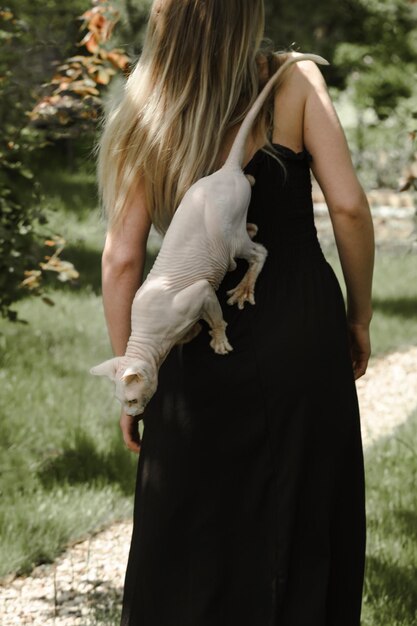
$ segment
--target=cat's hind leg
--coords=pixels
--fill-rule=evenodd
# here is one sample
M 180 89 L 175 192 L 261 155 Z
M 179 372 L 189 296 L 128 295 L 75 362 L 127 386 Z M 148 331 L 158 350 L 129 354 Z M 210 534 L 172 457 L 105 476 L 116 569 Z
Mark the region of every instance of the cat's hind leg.
M 230 306 L 237 303 L 239 309 L 243 309 L 246 301 L 253 305 L 255 304 L 254 292 L 256 281 L 264 265 L 267 255 L 267 250 L 260 244 L 247 239 L 242 249 L 237 252 L 236 257 L 243 258 L 248 261 L 249 267 L 239 284 L 235 288 L 228 291 L 227 294 L 229 298 L 227 302 Z
M 179 292 L 174 299 L 174 307 L 177 313 L 190 320 L 204 319 L 209 325 L 211 330 L 209 332 L 212 338 L 210 345 L 217 354 L 226 354 L 233 349 L 227 338 L 225 330 L 227 325 L 223 318 L 223 313 L 215 291 L 207 280 L 202 279 Z

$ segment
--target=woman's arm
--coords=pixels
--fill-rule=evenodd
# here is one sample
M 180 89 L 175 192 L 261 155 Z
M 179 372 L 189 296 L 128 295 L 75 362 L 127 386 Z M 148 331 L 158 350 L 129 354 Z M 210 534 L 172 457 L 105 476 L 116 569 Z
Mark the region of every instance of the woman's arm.
M 144 267 L 146 256 L 146 246 L 151 224 L 145 205 L 143 190 L 138 186 L 131 195 L 123 222 L 115 229 L 107 232 L 102 258 L 102 290 L 104 311 L 110 340 L 114 355 L 119 356 L 124 355 L 131 330 L 131 308 L 134 296 L 142 281 Z
M 347 291 L 347 314 L 351 336 L 352 357 L 355 376 L 357 378 L 365 373 L 370 354 L 369 327 L 372 316 L 372 307 L 371 298 L 374 261 L 374 235 L 372 218 L 366 196 L 354 169 L 346 139 L 320 70 L 313 62 L 299 62 L 299 75 L 306 91 L 303 129 L 305 146 L 313 156 L 312 171 L 322 190 L 329 210 Z
M 104 311 L 112 349 L 115 356 L 120 356 L 124 355 L 131 330 L 131 308 L 134 296 L 142 281 L 146 254 L 146 246 L 151 224 L 149 216 L 146 209 L 143 189 L 139 186 L 131 193 L 125 217 L 119 227 L 108 231 L 105 242 L 102 258 L 102 290 Z M 138 430 L 138 420 L 126 415 L 122 409 L 120 420 L 120 425 L 125 444 L 131 450 L 137 453 L 140 448 L 140 438 Z

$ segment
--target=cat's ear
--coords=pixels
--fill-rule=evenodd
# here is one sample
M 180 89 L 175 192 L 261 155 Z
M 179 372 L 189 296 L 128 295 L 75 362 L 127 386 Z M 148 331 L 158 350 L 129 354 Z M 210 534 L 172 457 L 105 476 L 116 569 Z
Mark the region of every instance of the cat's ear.
M 144 374 L 142 369 L 139 364 L 134 363 L 126 369 L 122 375 L 121 380 L 126 384 L 133 382 L 138 382 L 144 379 Z
M 114 381 L 116 377 L 117 370 L 120 362 L 120 357 L 115 357 L 108 360 L 90 369 L 90 373 L 97 376 L 107 376 L 110 380 Z

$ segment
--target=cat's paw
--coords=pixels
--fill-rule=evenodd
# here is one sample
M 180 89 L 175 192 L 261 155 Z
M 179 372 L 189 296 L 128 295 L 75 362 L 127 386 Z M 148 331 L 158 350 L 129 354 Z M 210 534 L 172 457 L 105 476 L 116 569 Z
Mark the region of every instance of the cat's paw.
M 225 355 L 232 351 L 233 349 L 224 333 L 220 334 L 215 331 L 209 331 L 209 333 L 212 337 L 210 344 L 210 346 L 214 351 L 217 354 Z
M 251 281 L 243 279 L 234 289 L 228 291 L 226 295 L 230 296 L 227 301 L 227 304 L 231 305 L 237 304 L 239 309 L 242 310 L 244 307 L 245 302 L 249 302 L 251 305 L 255 305 L 254 288 L 253 284 Z

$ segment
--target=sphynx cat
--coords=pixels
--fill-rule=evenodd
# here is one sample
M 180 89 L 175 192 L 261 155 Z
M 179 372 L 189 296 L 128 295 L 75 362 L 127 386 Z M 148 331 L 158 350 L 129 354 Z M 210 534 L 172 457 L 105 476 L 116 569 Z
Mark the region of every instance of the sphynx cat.
M 157 388 L 159 368 L 173 346 L 191 340 L 201 329 L 200 318 L 209 323 L 211 339 L 210 345 L 216 354 L 225 355 L 232 350 L 226 334 L 226 326 L 216 292 L 226 273 L 236 268 L 235 258 L 247 259 L 248 269 L 240 283 L 228 293 L 228 305 L 237 304 L 241 310 L 245 303 L 255 304 L 254 293 L 256 281 L 267 256 L 267 251 L 261 244 L 253 241 L 258 228 L 246 221 L 254 178 L 243 173 L 246 142 L 253 124 L 264 102 L 274 86 L 291 64 L 303 60 L 311 60 L 319 64 L 329 64 L 323 57 L 311 54 L 299 54 L 286 60 L 261 91 L 240 127 L 226 161 L 218 171 L 195 182 L 185 194 L 171 221 L 152 269 L 134 297 L 131 315 L 131 333 L 124 356 L 112 358 L 92 368 L 90 374 L 108 376 L 116 385 L 115 395 L 129 416 L 141 415 Z

